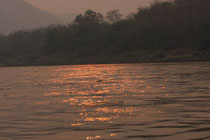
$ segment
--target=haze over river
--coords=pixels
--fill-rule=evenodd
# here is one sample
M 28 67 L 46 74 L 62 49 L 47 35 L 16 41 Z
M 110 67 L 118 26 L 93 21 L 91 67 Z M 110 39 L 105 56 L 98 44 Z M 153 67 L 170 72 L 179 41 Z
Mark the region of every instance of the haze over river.
M 91 65 L 57 66 L 27 67 L 8 67 L 0 68 L 0 140 L 84 140 L 154 140 L 210 140 L 210 63 L 173 63 L 151 64 Z

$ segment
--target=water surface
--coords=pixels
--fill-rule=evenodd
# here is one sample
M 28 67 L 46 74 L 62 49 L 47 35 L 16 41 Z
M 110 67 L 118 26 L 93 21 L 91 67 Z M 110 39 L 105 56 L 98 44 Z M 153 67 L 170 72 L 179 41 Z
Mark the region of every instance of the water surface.
M 20 67 L 0 68 L 0 140 L 34 140 L 96 140 L 163 140 L 205 140 L 210 139 L 210 63 L 168 63 L 166 64 L 134 64 L 112 65 L 89 65 L 67 66 L 26 67 Z

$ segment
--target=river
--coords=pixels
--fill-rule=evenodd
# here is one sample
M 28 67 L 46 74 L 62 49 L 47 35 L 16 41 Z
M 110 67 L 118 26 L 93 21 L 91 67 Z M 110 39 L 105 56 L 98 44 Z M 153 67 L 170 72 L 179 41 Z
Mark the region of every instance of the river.
M 100 140 L 178 140 L 210 140 L 210 62 L 204 63 L 168 63 L 146 64 L 118 64 L 96 65 L 51 66 L 19 67 L 0 67 L 0 140 Z

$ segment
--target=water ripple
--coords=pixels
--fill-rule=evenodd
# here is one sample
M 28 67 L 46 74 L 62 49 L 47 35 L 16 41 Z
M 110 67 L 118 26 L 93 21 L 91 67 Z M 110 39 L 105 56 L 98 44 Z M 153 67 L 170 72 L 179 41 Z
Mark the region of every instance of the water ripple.
M 93 139 L 104 140 L 142 139 L 173 140 L 179 139 L 188 140 L 205 140 L 210 139 L 210 78 L 210 63 L 176 63 L 154 64 L 138 64 L 106 65 L 91 65 L 36 67 L 0 68 L 0 139 L 5 140 L 12 140 L 35 139 L 44 140 L 48 139 L 55 140 L 95 140 Z

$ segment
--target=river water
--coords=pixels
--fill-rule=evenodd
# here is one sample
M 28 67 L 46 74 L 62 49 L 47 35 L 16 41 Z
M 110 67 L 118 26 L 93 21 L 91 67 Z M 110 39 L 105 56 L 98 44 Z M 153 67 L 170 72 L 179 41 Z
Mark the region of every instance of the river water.
M 157 140 L 205 140 L 210 139 L 210 63 L 173 63 L 151 64 L 94 65 L 62 66 L 26 67 L 11 67 L 0 68 L 0 140 L 84 140 Z

